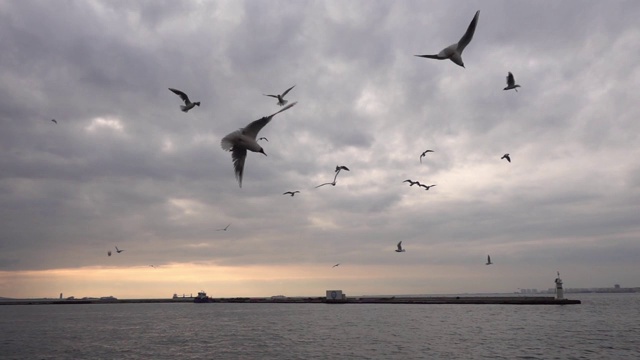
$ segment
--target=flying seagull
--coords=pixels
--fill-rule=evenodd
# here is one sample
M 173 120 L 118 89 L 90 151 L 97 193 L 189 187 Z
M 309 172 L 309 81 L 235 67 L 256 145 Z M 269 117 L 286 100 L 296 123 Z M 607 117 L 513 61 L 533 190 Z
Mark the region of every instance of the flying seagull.
M 397 249 L 394 251 L 399 252 L 405 252 L 405 249 L 403 249 L 401 243 L 402 245 L 402 241 L 400 241 L 397 245 Z
M 416 185 L 416 184 L 420 186 L 421 186 L 423 185 L 418 182 L 420 181 L 413 181 L 409 179 L 405 180 L 404 179 L 403 183 L 405 182 L 409 182 L 410 184 L 410 186 Z
M 226 227 L 219 229 L 215 230 L 218 231 L 227 231 L 228 227 L 232 224 L 230 222 Z
M 270 141 L 265 137 L 261 137 L 257 140 L 264 140 L 268 142 Z
M 117 253 L 121 253 L 122 252 L 126 250 L 122 250 L 118 249 L 117 245 L 115 248 L 117 252 Z
M 110 255 L 111 257 L 112 253 L 109 249 L 108 254 L 109 257 Z
M 507 153 L 505 154 L 501 157 L 501 159 L 505 159 L 509 162 L 511 162 L 510 155 Z
M 335 174 L 333 182 L 328 182 L 317 186 L 314 188 L 318 188 L 325 185 L 330 185 L 335 186 L 337 177 L 341 170 L 351 171 L 345 166 L 336 165 Z
M 428 190 L 432 187 L 436 186 L 436 184 L 430 185 L 419 184 L 419 186 L 423 187 L 426 189 L 424 190 Z
M 180 109 L 184 112 L 186 113 L 187 112 L 196 106 L 200 106 L 200 102 L 191 102 L 188 97 L 185 93 L 179 90 L 171 88 L 168 89 L 180 97 L 185 103 L 185 105 L 180 105 Z
M 262 94 L 265 96 L 273 97 L 278 99 L 278 105 L 283 106 L 287 104 L 287 100 L 284 100 L 284 96 L 292 89 L 296 86 L 295 85 L 293 86 L 280 95 L 272 95 Z
M 340 263 L 338 263 L 334 265 L 333 264 L 332 268 L 336 267 L 340 265 Z
M 420 162 L 422 162 L 422 159 L 425 155 L 426 157 L 426 154 L 430 152 L 435 152 L 432 150 L 425 150 L 420 156 Z
M 478 10 L 465 33 L 462 37 L 458 42 L 447 47 L 441 51 L 436 55 L 415 55 L 415 56 L 434 59 L 442 60 L 449 59 L 456 64 L 464 68 L 465 67 L 462 58 L 462 54 L 465 47 L 469 44 L 473 37 L 477 24 L 480 10 Z
M 515 80 L 513 74 L 510 72 L 508 72 L 508 76 L 506 77 L 507 81 L 507 87 L 506 87 L 502 90 L 507 90 L 514 89 L 517 93 L 517 88 L 522 86 L 515 84 Z
M 235 175 L 240 187 L 242 187 L 242 183 L 245 160 L 246 160 L 247 150 L 264 154 L 266 157 L 266 154 L 261 146 L 257 143 L 256 138 L 259 131 L 272 120 L 275 115 L 288 109 L 297 104 L 296 101 L 275 113 L 252 122 L 245 127 L 235 131 L 225 136 L 221 141 L 221 145 L 222 149 L 231 152 Z
M 57 120 L 53 119 L 51 119 L 52 122 L 56 124 L 58 124 Z
M 156 266 L 154 265 L 148 265 L 151 266 L 149 267 L 156 268 Z
M 283 195 L 291 194 L 289 195 L 292 197 L 297 193 L 299 193 L 299 191 L 286 191 L 288 192 L 284 192 Z
M 488 255 L 487 258 L 487 263 L 484 265 L 489 265 L 493 264 L 491 261 L 490 255 Z

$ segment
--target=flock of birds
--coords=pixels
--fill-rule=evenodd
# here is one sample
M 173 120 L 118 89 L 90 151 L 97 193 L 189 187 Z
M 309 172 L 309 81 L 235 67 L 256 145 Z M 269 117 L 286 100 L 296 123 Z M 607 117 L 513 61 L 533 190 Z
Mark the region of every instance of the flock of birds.
M 245 163 L 248 151 L 259 153 L 267 156 L 263 148 L 258 142 L 262 140 L 269 142 L 266 137 L 257 137 L 259 132 L 272 120 L 274 116 L 295 106 L 297 102 L 289 104 L 285 97 L 296 85 L 287 89 L 281 94 L 262 94 L 277 99 L 277 105 L 283 107 L 279 111 L 251 122 L 245 126 L 228 134 L 221 139 L 221 146 L 224 151 L 230 151 L 236 179 L 240 187 L 242 186 Z M 465 67 L 462 57 L 463 52 L 472 39 L 478 22 L 480 10 L 478 10 L 475 14 L 465 33 L 458 42 L 445 48 L 435 55 L 414 55 L 418 57 L 440 60 L 450 60 L 461 67 Z M 168 89 L 179 97 L 185 104 L 180 106 L 180 110 L 186 113 L 196 107 L 201 105 L 199 101 L 192 102 L 186 93 L 173 87 Z M 342 165 L 336 165 L 333 181 L 320 184 L 314 187 L 319 188 L 327 185 L 336 186 L 337 178 L 341 171 L 350 171 L 349 167 Z M 514 76 L 510 71 L 506 78 L 507 85 L 503 90 L 517 90 L 520 85 L 516 84 Z M 427 190 L 436 186 L 436 184 L 428 185 L 408 179 L 403 181 L 412 186 L 416 185 Z M 434 150 L 428 149 L 421 153 L 419 157 L 420 162 L 429 153 L 434 153 Z M 292 197 L 300 192 L 299 190 L 285 191 L 282 195 L 288 195 Z M 401 253 L 406 251 L 402 246 L 402 241 L 399 241 L 395 252 Z M 507 153 L 500 158 L 511 162 L 511 156 Z M 492 265 L 491 257 L 487 255 L 486 265 Z M 231 223 L 224 227 L 215 231 L 227 231 Z M 116 248 L 117 254 L 125 251 Z M 332 268 L 338 267 L 341 263 L 336 263 Z M 53 123 L 58 124 L 57 120 L 51 119 Z M 113 255 L 109 249 L 108 256 Z M 148 265 L 155 268 L 155 265 Z

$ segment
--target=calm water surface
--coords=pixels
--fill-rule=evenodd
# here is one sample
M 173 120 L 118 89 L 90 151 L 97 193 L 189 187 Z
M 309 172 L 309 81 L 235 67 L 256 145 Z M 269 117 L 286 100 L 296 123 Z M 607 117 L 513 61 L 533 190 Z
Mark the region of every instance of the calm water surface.
M 569 298 L 583 300 L 581 305 L 558 306 L 474 305 L 416 305 L 366 304 L 333 305 L 317 304 L 133 304 L 0 306 L 0 359 L 327 359 L 331 357 L 339 359 L 640 359 L 640 294 L 569 294 Z

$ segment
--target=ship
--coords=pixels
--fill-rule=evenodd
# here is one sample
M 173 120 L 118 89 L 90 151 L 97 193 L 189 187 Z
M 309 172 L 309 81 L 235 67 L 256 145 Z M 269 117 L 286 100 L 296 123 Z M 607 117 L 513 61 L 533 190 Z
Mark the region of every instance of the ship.
M 201 290 L 198 294 L 197 297 L 194 298 L 194 303 L 206 303 L 210 302 L 210 298 L 207 295 L 205 291 Z

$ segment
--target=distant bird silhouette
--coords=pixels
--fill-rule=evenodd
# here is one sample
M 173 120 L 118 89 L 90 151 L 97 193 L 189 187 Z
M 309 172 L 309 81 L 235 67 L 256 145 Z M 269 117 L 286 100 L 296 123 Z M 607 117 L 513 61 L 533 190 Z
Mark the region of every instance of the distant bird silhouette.
M 507 90 L 514 89 L 517 93 L 517 88 L 522 86 L 515 84 L 515 80 L 513 74 L 510 72 L 509 71 L 507 78 L 507 87 L 506 87 L 502 90 Z
M 435 152 L 432 150 L 425 150 L 420 156 L 420 162 L 422 162 L 422 159 L 425 155 L 426 157 L 426 154 L 430 152 Z
M 117 252 L 117 253 L 121 253 L 122 252 L 126 250 L 122 250 L 118 249 L 117 245 L 115 248 Z
M 231 224 L 230 222 L 225 228 L 218 229 L 215 231 L 227 231 L 227 230 Z
M 343 166 L 337 165 L 335 171 L 334 179 L 333 182 L 328 182 L 317 186 L 314 188 L 318 188 L 322 186 L 329 185 L 335 186 L 337 177 L 341 170 L 351 171 L 345 166 Z
M 418 181 L 413 181 L 409 179 L 405 180 L 404 179 L 403 183 L 405 182 L 409 182 L 410 186 L 416 185 L 416 184 L 420 186 L 422 186 L 422 184 Z
M 265 137 L 261 137 L 257 140 L 264 140 L 268 142 L 270 141 Z
M 260 153 L 266 156 L 263 148 L 257 143 L 256 138 L 260 130 L 271 121 L 274 116 L 294 106 L 298 102 L 294 102 L 275 113 L 271 115 L 263 117 L 250 123 L 246 126 L 227 135 L 221 141 L 221 145 L 222 149 L 231 152 L 235 175 L 241 188 L 242 184 L 244 166 L 247 154 L 247 150 Z
M 397 249 L 394 251 L 399 252 L 405 252 L 405 249 L 402 248 L 402 241 L 400 241 L 397 245 Z
M 284 192 L 283 195 L 285 195 L 290 194 L 290 195 L 292 198 L 295 194 L 301 192 L 299 191 L 286 191 L 288 192 Z
M 156 266 L 154 265 L 148 265 L 151 266 L 149 267 L 156 268 Z
M 200 102 L 191 102 L 188 97 L 187 94 L 182 91 L 176 89 L 170 88 L 168 89 L 180 97 L 185 103 L 185 105 L 181 105 L 180 108 L 183 112 L 187 112 L 196 106 L 200 106 Z
M 463 51 L 472 39 L 476 28 L 479 16 L 479 9 L 475 15 L 462 38 L 458 42 L 447 47 L 441 51 L 436 55 L 415 55 L 415 56 L 433 59 L 442 60 L 449 59 L 456 64 L 464 68 L 465 67 L 461 56 Z
M 110 255 L 111 257 L 112 253 L 109 249 L 108 254 L 109 257 Z
M 295 85 L 293 86 L 280 95 L 272 95 L 262 94 L 265 96 L 273 97 L 278 99 L 278 105 L 282 106 L 286 105 L 287 101 L 288 100 L 284 100 L 284 96 L 292 89 L 296 86 Z
M 428 190 L 432 187 L 436 186 L 436 184 L 430 185 L 419 184 L 419 186 L 423 187 L 424 188 L 426 189 L 424 190 Z
M 511 162 L 510 155 L 507 153 L 505 154 L 501 157 L 501 159 L 505 159 L 509 162 Z
M 338 263 L 334 265 L 333 264 L 332 268 L 336 267 L 340 265 L 340 263 Z
M 487 263 L 484 265 L 489 265 L 493 264 L 491 261 L 491 259 L 489 255 L 487 257 Z
M 52 122 L 56 124 L 58 124 L 57 120 L 53 119 L 51 119 Z

